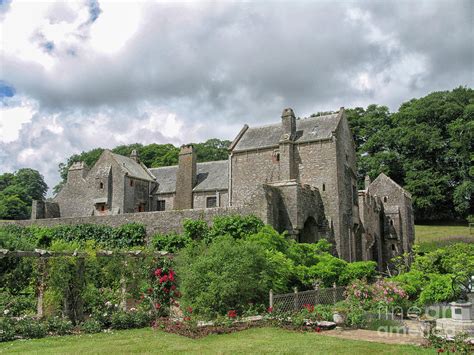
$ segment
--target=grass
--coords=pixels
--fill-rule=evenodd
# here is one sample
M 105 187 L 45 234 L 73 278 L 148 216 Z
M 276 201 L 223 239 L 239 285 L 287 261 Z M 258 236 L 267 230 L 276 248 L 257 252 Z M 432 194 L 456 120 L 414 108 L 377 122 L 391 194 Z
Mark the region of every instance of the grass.
M 458 242 L 463 242 L 474 243 L 474 234 L 470 234 L 467 223 L 464 225 L 435 224 L 429 225 L 415 225 L 415 242 L 420 245 L 423 251 L 428 251 Z
M 91 335 L 53 337 L 33 340 L 17 341 L 0 344 L 0 352 L 11 353 L 59 354 L 64 353 L 90 354 L 105 353 L 113 354 L 120 353 L 196 353 L 203 354 L 220 353 L 254 353 L 329 354 L 432 354 L 433 350 L 410 345 L 390 345 L 365 341 L 345 340 L 316 333 L 298 333 L 276 328 L 255 328 L 240 332 L 223 335 L 212 335 L 195 340 L 146 328 L 142 329 L 118 331 Z

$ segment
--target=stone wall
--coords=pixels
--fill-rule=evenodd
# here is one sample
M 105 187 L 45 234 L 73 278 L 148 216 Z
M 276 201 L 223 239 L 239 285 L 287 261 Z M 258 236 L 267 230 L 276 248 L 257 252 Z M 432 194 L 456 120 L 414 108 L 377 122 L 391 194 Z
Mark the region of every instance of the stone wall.
M 385 270 L 385 266 L 384 262 L 386 257 L 383 247 L 383 207 L 380 199 L 369 194 L 365 191 L 359 191 L 359 205 L 360 217 L 363 228 L 362 233 L 362 260 L 373 260 L 377 262 L 379 271 Z
M 81 224 L 100 224 L 115 227 L 134 222 L 146 225 L 147 235 L 150 236 L 156 233 L 168 234 L 173 232 L 178 233 L 182 233 L 182 224 L 185 219 L 202 219 L 210 223 L 215 216 L 222 215 L 231 215 L 235 214 L 242 215 L 248 215 L 253 213 L 252 209 L 243 207 L 223 207 L 219 208 L 184 210 L 162 211 L 135 213 L 131 213 L 116 215 L 77 217 L 30 220 L 10 221 L 0 222 L 2 224 L 14 224 L 24 226 L 36 225 L 41 226 L 72 225 Z

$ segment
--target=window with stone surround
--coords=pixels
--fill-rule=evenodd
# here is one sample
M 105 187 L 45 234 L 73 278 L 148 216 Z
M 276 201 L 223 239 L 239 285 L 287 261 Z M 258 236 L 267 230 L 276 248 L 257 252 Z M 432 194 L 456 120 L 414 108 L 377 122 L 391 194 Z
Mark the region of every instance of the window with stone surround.
M 134 180 L 130 179 L 129 182 L 130 187 L 133 187 L 134 185 Z
M 272 159 L 273 163 L 278 163 L 280 160 L 280 155 L 279 150 L 274 150 L 272 154 Z
M 99 185 L 99 189 L 103 189 L 104 187 L 104 186 L 103 182 L 100 182 Z
M 385 195 L 383 199 L 385 203 L 386 202 L 388 201 L 388 197 L 386 196 Z
M 213 208 L 217 206 L 217 198 L 216 196 L 206 197 L 206 208 Z
M 322 185 L 322 191 L 326 191 L 326 187 L 324 183 Z
M 158 200 L 157 203 L 157 209 L 155 210 L 160 211 L 165 211 L 166 209 L 166 201 L 164 200 Z

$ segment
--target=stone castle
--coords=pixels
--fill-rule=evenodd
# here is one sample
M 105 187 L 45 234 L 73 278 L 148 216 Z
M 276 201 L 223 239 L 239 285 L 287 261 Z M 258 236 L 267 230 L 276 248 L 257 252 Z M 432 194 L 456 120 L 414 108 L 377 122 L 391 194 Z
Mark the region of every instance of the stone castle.
M 409 251 L 414 240 L 414 225 L 411 198 L 410 194 L 383 173 L 371 182 L 367 176 L 364 190 L 357 190 L 355 145 L 343 108 L 337 113 L 296 120 L 292 108 L 284 109 L 279 123 L 257 127 L 244 126 L 229 147 L 228 160 L 199 163 L 192 145 L 182 146 L 178 166 L 147 168 L 134 150 L 129 158 L 105 150 L 94 166 L 90 168 L 83 163 L 75 163 L 70 167 L 66 184 L 51 202 L 33 201 L 32 223 L 96 223 L 116 224 L 138 221 L 148 224 L 154 232 L 167 232 L 179 230 L 183 218 L 191 217 L 208 219 L 215 215 L 236 213 L 257 215 L 280 232 L 286 231 L 297 241 L 311 243 L 325 237 L 334 244 L 334 254 L 348 261 L 375 260 L 380 270 L 385 269 L 389 260 L 393 257 Z

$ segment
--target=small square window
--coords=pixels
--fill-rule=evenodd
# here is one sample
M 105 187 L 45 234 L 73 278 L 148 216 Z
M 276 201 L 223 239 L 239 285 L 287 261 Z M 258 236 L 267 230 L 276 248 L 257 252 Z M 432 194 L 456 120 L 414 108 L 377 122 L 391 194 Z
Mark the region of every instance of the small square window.
M 166 209 L 166 201 L 164 200 L 158 200 L 157 203 L 157 211 L 165 211 Z
M 212 208 L 217 206 L 217 197 L 215 196 L 211 196 L 213 197 L 207 197 L 206 200 L 206 207 L 208 208 Z

